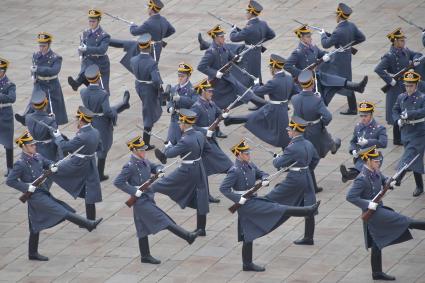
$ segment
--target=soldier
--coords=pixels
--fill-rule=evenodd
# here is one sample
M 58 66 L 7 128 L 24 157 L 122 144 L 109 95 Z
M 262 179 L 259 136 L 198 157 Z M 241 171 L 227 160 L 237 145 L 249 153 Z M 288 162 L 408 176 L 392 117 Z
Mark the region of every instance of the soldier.
M 343 3 L 339 3 L 336 12 L 336 16 L 337 26 L 331 35 L 329 37 L 323 29 L 320 33 L 321 35 L 321 43 L 324 49 L 333 46 L 337 48 L 341 46 L 345 46 L 352 42 L 352 45 L 358 44 L 366 40 L 364 35 L 357 27 L 354 23 L 347 21 L 352 13 L 352 9 Z M 352 69 L 351 64 L 352 58 L 351 47 L 347 51 L 336 53 L 330 64 L 326 66 L 328 68 L 322 68 L 321 70 L 328 73 L 338 75 L 345 78 L 349 81 L 352 81 Z M 348 110 L 339 113 L 343 115 L 357 115 L 357 104 L 355 95 L 353 90 L 345 90 L 340 92 L 347 96 Z
M 89 24 L 89 28 L 85 30 L 80 38 L 80 45 L 78 48 L 80 55 L 81 65 L 81 69 L 75 81 L 70 75 L 68 78 L 68 83 L 75 92 L 82 84 L 88 85 L 89 84 L 84 76 L 85 69 L 89 66 L 94 64 L 99 66 L 102 80 L 102 88 L 109 93 L 110 62 L 107 54 L 107 50 L 109 46 L 110 35 L 103 30 L 100 24 L 102 13 L 99 9 L 90 9 L 88 13 Z
M 151 44 L 152 48 L 152 56 L 156 62 L 159 62 L 160 57 L 162 49 L 167 44 L 162 39 L 168 37 L 175 33 L 175 28 L 169 23 L 167 19 L 159 14 L 160 10 L 165 6 L 160 0 L 149 0 L 147 10 L 149 17 L 142 25 L 138 26 L 133 23 L 130 26 L 130 33 L 134 36 L 142 35 L 143 34 L 148 33 L 152 36 L 152 40 Z
M 289 142 L 289 138 L 285 130 L 288 125 L 288 101 L 292 95 L 299 92 L 298 87 L 293 82 L 292 78 L 285 73 L 283 69 L 286 60 L 278 55 L 272 54 L 269 61 L 270 71 L 273 77 L 264 85 L 254 85 L 253 90 L 256 95 L 262 97 L 268 95 L 270 99 L 267 104 L 251 114 L 247 116 L 229 116 L 223 121 L 226 126 L 232 124 L 245 123 L 245 127 L 258 138 L 274 146 L 283 148 L 287 146 Z
M 386 84 L 390 86 L 386 94 L 386 120 L 389 125 L 393 125 L 393 145 L 402 145 L 400 135 L 400 130 L 396 120 L 393 120 L 393 113 L 392 115 L 393 108 L 398 96 L 405 91 L 405 88 L 402 80 L 395 81 L 390 74 L 395 74 L 408 66 L 411 61 L 421 56 L 421 54 L 412 51 L 405 47 L 405 36 L 399 27 L 387 35 L 388 39 L 392 42 L 390 49 L 381 59 L 380 63 L 376 66 L 375 71 L 385 82 Z M 414 64 L 419 65 L 419 61 Z
M 104 174 L 105 164 L 107 155 L 113 143 L 113 130 L 117 120 L 117 114 L 130 107 L 129 103 L 130 95 L 128 91 L 125 91 L 122 102 L 111 108 L 109 101 L 109 93 L 100 87 L 101 75 L 98 65 L 91 65 L 86 68 L 85 73 L 85 77 L 89 83 L 88 87 L 81 90 L 80 95 L 84 106 L 95 114 L 92 123 L 93 127 L 99 131 L 102 144 L 102 148 L 97 152 L 98 162 L 97 162 L 99 177 L 101 182 L 106 180 L 110 177 Z
M 221 149 L 216 139 L 216 131 L 208 129 L 219 116 L 227 117 L 228 113 L 222 113 L 221 109 L 212 101 L 213 93 L 213 88 L 206 78 L 195 85 L 195 90 L 200 96 L 196 102 L 192 106 L 191 110 L 196 113 L 196 124 L 192 127 L 196 130 L 201 132 L 205 135 L 210 146 L 210 150 L 204 150 L 204 154 L 202 156 L 202 160 L 207 176 L 215 174 L 223 174 L 227 172 L 232 165 L 232 161 L 228 157 Z M 209 195 L 209 202 L 217 203 L 221 201 Z
M 324 158 L 330 150 L 333 155 L 337 152 L 341 145 L 341 141 L 340 138 L 332 139 L 326 128 L 332 120 L 332 115 L 325 105 L 322 99 L 313 93 L 314 83 L 313 73 L 309 70 L 305 70 L 300 73 L 298 77 L 298 81 L 303 90 L 297 95 L 293 96 L 291 100 L 294 108 L 294 115 L 299 117 L 307 121 L 308 125 L 305 132 L 304 137 L 313 144 L 320 158 Z M 323 188 L 317 187 L 314 171 L 312 171 L 311 173 L 316 192 L 320 192 Z
M 167 229 L 177 236 L 185 240 L 190 244 L 194 242 L 198 233 L 191 233 L 179 226 L 162 210 L 157 206 L 154 200 L 154 193 L 150 190 L 143 192 L 137 188 L 148 180 L 151 174 L 159 174 L 159 178 L 165 174 L 161 170 L 163 166 L 152 163 L 146 159 L 146 151 L 147 147 L 141 137 L 138 136 L 126 143 L 132 153 L 129 162 L 124 166 L 119 175 L 115 178 L 114 183 L 116 187 L 132 196 L 135 195 L 137 200 L 133 207 L 133 215 L 137 233 L 142 263 L 160 264 L 162 262 L 154 258 L 150 253 L 148 235 L 153 235 L 162 230 Z
M 59 130 L 53 132 L 56 141 L 64 152 L 73 152 L 82 147 L 78 154 L 65 162 L 60 164 L 58 173 L 52 176 L 52 180 L 56 183 L 76 199 L 78 197 L 85 199 L 86 215 L 87 218 L 93 220 L 96 218 L 96 210 L 95 203 L 102 201 L 102 197 L 101 188 L 98 171 L 96 167 L 96 153 L 101 145 L 100 136 L 98 130 L 93 127 L 91 123 L 95 114 L 83 106 L 79 106 L 77 113 L 77 126 L 78 130 L 74 138 L 68 141 L 63 138 Z
M 161 116 L 162 112 L 160 101 L 160 90 L 162 87 L 162 80 L 158 68 L 158 64 L 149 54 L 151 43 L 151 34 L 145 33 L 138 38 L 138 42 L 140 50 L 140 54 L 134 57 L 130 61 L 130 65 L 135 78 L 135 88 L 142 102 L 142 110 L 144 130 L 143 139 L 148 147 L 147 151 L 156 147 L 150 144 L 150 136 L 148 133 L 152 130 L 154 123 L 158 121 Z
M 387 148 L 387 134 L 385 126 L 378 124 L 373 115 L 375 107 L 373 103 L 364 101 L 359 104 L 358 110 L 360 118 L 360 122 L 355 126 L 352 138 L 350 141 L 349 153 L 353 156 L 354 167 L 347 169 L 342 163 L 340 166 L 340 170 L 342 177 L 342 183 L 355 179 L 362 170 L 365 161 L 359 157 L 359 152 L 364 149 L 375 145 L 378 148 Z
M 265 42 L 274 38 L 276 33 L 270 28 L 266 22 L 259 19 L 258 17 L 263 9 L 263 7 L 256 1 L 250 0 L 246 12 L 246 17 L 248 21 L 246 25 L 242 30 L 233 25 L 230 35 L 230 40 L 233 42 L 239 42 L 244 41 L 246 45 L 255 45 L 262 41 Z M 258 46 L 246 53 L 241 64 L 245 67 L 246 71 L 260 80 L 262 80 L 261 71 L 261 56 L 262 46 Z
M 282 205 L 264 198 L 255 196 L 248 199 L 242 195 L 248 190 L 254 187 L 256 180 L 261 180 L 261 186 L 269 186 L 268 174 L 262 171 L 251 161 L 250 154 L 250 146 L 243 140 L 231 148 L 232 153 L 236 156 L 235 163 L 228 172 L 220 187 L 220 191 L 228 198 L 232 201 L 242 205 L 238 210 L 238 241 L 243 241 L 242 252 L 243 271 L 251 271 L 260 272 L 265 271 L 265 268 L 257 265 L 252 262 L 253 252 L 253 241 L 269 233 L 280 226 L 291 216 L 302 217 L 311 217 L 316 213 L 319 203 L 310 206 L 302 207 L 298 207 Z
M 304 139 L 303 134 L 306 129 L 307 122 L 298 117 L 294 116 L 289 123 L 287 130 L 291 141 L 281 155 L 276 156 L 273 162 L 274 167 L 278 169 L 295 164 L 289 170 L 286 179 L 275 186 L 265 197 L 265 198 L 283 205 L 300 206 L 309 206 L 316 203 L 316 199 L 312 174 L 320 159 L 313 145 L 306 139 Z M 305 233 L 303 238 L 295 241 L 294 244 L 301 245 L 314 245 L 314 235 L 315 223 L 314 214 L 305 218 Z
M 373 210 L 374 212 L 369 220 L 363 223 L 364 236 L 366 249 L 371 248 L 371 260 L 372 276 L 373 280 L 395 280 L 395 277 L 385 274 L 382 270 L 382 249 L 387 246 L 407 241 L 413 238 L 409 229 L 416 229 L 425 230 L 425 222 L 415 220 L 400 214 L 388 207 L 384 206 L 382 202 L 378 203 L 371 201 L 380 191 L 387 178 L 380 172 L 381 160 L 380 153 L 377 151 L 375 146 L 359 151 L 360 158 L 364 160 L 365 164 L 360 175 L 358 175 L 348 193 L 346 199 L 357 207 L 361 208 L 362 212 Z M 390 183 L 390 187 L 394 187 L 395 181 Z
M 195 102 L 197 101 L 198 97 L 197 93 L 194 91 L 190 78 L 193 70 L 192 66 L 183 62 L 178 65 L 178 84 L 171 88 L 171 94 L 169 102 L 167 106 L 167 112 L 171 113 L 170 125 L 168 131 L 167 140 L 174 144 L 176 144 L 180 140 L 181 136 L 181 131 L 178 124 L 179 118 L 178 112 L 180 108 L 190 109 Z
M 65 220 L 67 220 L 91 231 L 101 222 L 102 218 L 94 221 L 86 219 L 76 214 L 74 209 L 64 202 L 53 197 L 50 193 L 45 183 L 37 187 L 33 185 L 33 182 L 42 175 L 44 170 L 47 169 L 54 173 L 58 171 L 58 167 L 51 161 L 36 153 L 36 144 L 29 132 L 26 132 L 15 140 L 22 151 L 20 159 L 14 165 L 6 181 L 7 185 L 23 193 L 31 192 L 31 196 L 28 200 L 28 218 L 30 235 L 29 239 L 28 256 L 29 260 L 48 261 L 48 257 L 38 254 L 39 232 L 55 226 Z
M 206 216 L 209 211 L 208 190 L 208 183 L 207 176 L 202 161 L 201 162 L 203 152 L 211 149 L 204 135 L 193 128 L 196 118 L 196 113 L 187 109 L 180 109 L 179 116 L 180 128 L 182 132 L 182 137 L 176 145 L 173 145 L 169 142 L 166 146 L 164 152 L 156 150 L 155 154 L 162 163 L 165 163 L 167 158 L 171 158 L 179 156 L 182 157 L 189 153 L 191 153 L 181 162 L 181 166 L 171 173 L 152 184 L 150 188 L 153 192 L 157 192 L 167 195 L 179 205 L 183 209 L 187 207 L 193 208 L 197 210 L 197 226 L 196 230 L 199 236 L 206 236 Z
M 30 113 L 25 116 L 25 122 L 31 135 L 34 139 L 34 143 L 36 144 L 37 148 L 37 152 L 45 158 L 49 160 L 56 161 L 63 157 L 63 153 L 58 147 L 54 140 L 51 129 L 57 129 L 58 127 L 54 117 L 48 114 L 47 110 L 49 102 L 45 92 L 40 89 L 36 89 L 33 93 L 31 99 L 31 106 L 34 112 Z
M 412 159 L 415 155 L 420 154 L 420 156 L 409 168 L 413 173 L 416 185 L 416 188 L 413 193 L 414 198 L 420 195 L 424 192 L 422 175 L 424 171 L 425 131 L 425 95 L 417 90 L 417 85 L 420 80 L 420 76 L 417 72 L 409 71 L 404 74 L 404 82 L 406 91 L 398 96 L 393 108 L 393 115 L 392 119 L 397 122 L 398 126 L 400 127 L 401 139 L 404 148 L 404 152 L 399 163 L 399 167 L 401 167 Z M 405 170 L 398 180 L 398 185 L 406 172 Z
M 292 52 L 285 65 L 285 70 L 291 73 L 295 79 L 301 71 L 307 68 L 312 64 L 317 63 L 318 60 L 322 59 L 324 63 L 320 64 L 313 70 L 315 73 L 317 81 L 317 87 L 323 98 L 326 106 L 329 104 L 336 92 L 343 88 L 363 93 L 369 77 L 364 76 L 362 81 L 358 83 L 353 82 L 344 77 L 328 73 L 322 71 L 322 67 L 331 64 L 331 56 L 312 43 L 312 31 L 305 25 L 304 25 L 294 30 L 294 32 L 300 40 L 298 47 Z
M 0 143 L 4 146 L 6 153 L 6 166 L 7 170 L 5 178 L 11 170 L 13 166 L 13 141 L 14 129 L 13 110 L 12 105 L 16 100 L 16 87 L 14 83 L 10 81 L 6 74 L 7 69 L 10 62 L 0 57 Z

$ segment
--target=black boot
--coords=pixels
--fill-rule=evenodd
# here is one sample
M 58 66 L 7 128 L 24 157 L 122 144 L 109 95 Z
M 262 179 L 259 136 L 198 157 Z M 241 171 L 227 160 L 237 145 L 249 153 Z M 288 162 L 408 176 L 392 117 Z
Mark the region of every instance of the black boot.
M 141 256 L 141 261 L 142 263 L 159 264 L 161 263 L 161 261 L 151 256 L 149 246 L 148 237 L 146 236 L 142 238 L 139 238 L 139 248 Z
M 230 117 L 230 116 L 224 119 L 224 125 L 227 126 L 233 124 L 240 124 L 244 123 L 248 121 L 248 118 L 244 116 L 234 116 Z
M 252 245 L 254 244 L 251 242 L 243 242 L 242 251 L 243 271 L 248 271 L 261 272 L 265 271 L 265 268 L 257 265 L 252 262 L 253 249 Z
M 360 172 L 356 170 L 358 169 L 353 168 L 349 168 L 349 170 L 347 170 L 346 166 L 342 164 L 340 166 L 340 170 L 342 177 L 342 182 L 345 183 L 349 180 L 352 180 L 356 178 L 359 173 Z
M 316 193 L 318 193 L 324 190 L 323 189 L 322 187 L 318 187 L 316 180 L 315 174 L 314 170 L 310 169 L 310 171 L 312 179 L 315 192 Z
M 334 142 L 333 145 L 331 149 L 331 154 L 336 154 L 341 145 L 341 140 L 340 138 L 336 138 L 335 140 L 334 138 Z
M 340 112 L 341 115 L 357 115 L 357 105 L 356 98 L 354 92 L 352 92 L 350 96 L 349 94 L 347 97 L 348 109 L 345 111 Z
M 195 240 L 198 236 L 198 231 L 200 230 L 193 232 L 189 232 L 182 228 L 182 227 L 175 224 L 174 224 L 167 227 L 168 230 L 177 236 L 187 241 L 190 246 Z
M 68 83 L 74 91 L 77 91 L 80 86 L 81 86 L 82 82 L 78 81 L 78 77 L 77 80 L 74 80 L 70 75 L 68 78 Z
M 96 229 L 97 225 L 104 219 L 102 218 L 95 220 L 90 220 L 89 216 L 86 217 L 88 218 L 85 218 L 75 213 L 68 212 L 66 216 L 65 215 L 65 219 L 77 225 L 81 228 L 85 228 L 90 232 L 95 229 Z M 87 208 L 87 203 L 86 205 L 86 210 Z
M 314 216 L 310 216 L 312 217 L 306 217 L 305 220 L 305 231 L 304 238 L 294 241 L 293 243 L 297 245 L 313 245 L 314 243 L 313 237 L 314 237 L 315 224 L 315 220 Z
M 48 257 L 41 255 L 38 252 L 39 237 L 39 233 L 36 233 L 30 232 L 29 240 L 29 244 L 28 255 L 29 260 L 47 261 L 49 260 Z
M 208 41 L 203 40 L 201 33 L 198 33 L 198 41 L 200 45 L 200 49 L 201 51 L 204 50 L 208 49 L 210 47 L 210 43 L 206 42 Z
M 357 83 L 350 81 L 347 80 L 345 85 L 344 88 L 355 91 L 356 92 L 363 93 L 368 82 L 368 76 L 364 76 L 362 80 L 358 83 Z
M 86 210 L 86 215 L 87 219 L 91 220 L 95 220 L 96 218 L 96 209 L 95 204 L 87 204 L 86 202 L 85 206 Z
M 222 132 L 219 127 L 216 127 L 216 137 L 219 138 L 227 138 L 227 135 Z
M 108 175 L 104 175 L 104 172 L 106 160 L 105 158 L 98 158 L 98 165 L 97 163 L 99 178 L 100 178 L 100 182 L 102 182 L 108 179 L 109 179 L 109 177 Z
M 114 106 L 115 110 L 116 108 L 117 113 L 120 113 L 124 111 L 125 110 L 130 108 L 129 99 L 130 101 L 130 94 L 128 90 L 127 89 L 124 93 L 123 97 L 123 101 Z
M 218 198 L 216 198 L 209 194 L 209 203 L 220 203 L 220 199 Z
M 414 172 L 415 173 L 413 173 L 416 185 L 416 188 L 413 193 L 413 196 L 416 197 L 420 195 L 424 192 L 423 185 L 423 183 L 422 174 Z
M 198 235 L 199 236 L 206 236 L 206 229 L 205 231 L 206 225 L 206 215 L 201 215 L 197 214 L 197 227 L 195 231 Z
M 398 125 L 396 121 L 393 125 L 393 144 L 396 145 L 402 145 L 401 139 L 401 135 L 399 126 Z
M 148 147 L 146 150 L 147 151 L 151 150 L 155 148 L 155 146 L 150 144 L 150 140 L 151 136 L 150 134 L 147 134 L 151 132 L 152 128 L 148 127 L 145 127 L 144 129 L 143 136 L 143 140 Z
M 265 99 L 254 94 L 251 98 L 250 101 L 256 105 L 256 106 L 260 108 L 266 104 L 267 104 L 267 101 Z
M 25 118 L 25 114 L 23 115 L 21 115 L 17 113 L 15 113 L 14 118 L 15 116 L 15 120 L 22 124 L 24 126 L 26 126 Z
M 5 151 L 6 149 L 6 157 L 7 173 L 5 175 L 6 178 L 11 170 L 12 170 L 13 166 L 13 148 L 11 149 L 7 149 L 6 147 Z
M 159 149 L 155 149 L 154 154 L 155 152 L 155 156 L 162 164 L 166 164 L 167 162 L 167 158 L 164 153 L 160 150 Z
M 412 229 L 425 230 L 425 221 L 423 221 L 413 220 L 409 225 L 409 229 Z
M 300 207 L 294 206 L 287 206 L 287 208 L 284 214 L 284 216 L 303 217 L 313 217 L 316 212 L 317 212 L 318 208 L 320 205 L 321 201 L 317 201 L 316 204 L 309 206 Z
M 391 281 L 395 280 L 395 277 L 388 275 L 383 272 L 382 271 L 382 255 L 381 250 L 376 247 L 372 247 L 371 252 L 371 258 L 372 276 L 373 280 L 378 280 Z
M 402 179 L 403 179 L 407 172 L 405 169 L 398 177 L 396 180 L 396 186 L 400 186 L 401 184 Z

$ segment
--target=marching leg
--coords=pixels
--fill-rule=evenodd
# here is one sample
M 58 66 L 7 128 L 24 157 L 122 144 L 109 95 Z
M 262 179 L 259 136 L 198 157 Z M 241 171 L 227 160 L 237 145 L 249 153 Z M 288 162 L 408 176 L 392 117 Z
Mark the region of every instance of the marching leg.
M 363 93 L 368 82 L 368 76 L 364 76 L 362 80 L 358 83 L 357 83 L 350 81 L 347 80 L 345 84 L 344 88 L 355 91 L 356 92 Z M 350 108 L 351 110 L 351 107 Z
M 123 101 L 119 103 L 113 107 L 116 111 L 118 113 L 120 113 L 124 111 L 125 110 L 130 108 L 129 99 L 130 101 L 130 94 L 128 90 L 127 89 L 124 93 L 123 97 Z
M 69 211 L 65 217 L 65 219 L 77 225 L 81 228 L 85 228 L 90 232 L 95 229 L 96 229 L 97 225 L 104 219 L 102 218 L 101 218 L 97 220 L 90 220 L 87 215 L 87 218 L 85 218 L 75 213 L 70 212 Z M 87 205 L 89 204 L 86 204 L 86 211 L 87 209 Z
M 305 220 L 305 231 L 304 238 L 295 241 L 292 243 L 299 245 L 313 245 L 314 243 L 314 239 L 313 241 L 314 236 L 315 224 L 315 220 L 314 216 L 310 216 L 312 217 L 306 217 Z
M 378 280 L 391 281 L 395 280 L 395 277 L 388 275 L 383 272 L 382 271 L 382 254 L 380 249 L 379 249 L 374 243 L 371 249 L 371 258 L 372 276 L 373 280 Z
M 86 210 L 86 215 L 87 219 L 91 220 L 95 220 L 96 218 L 96 209 L 95 204 L 86 204 L 88 203 L 85 204 Z
M 319 200 L 316 204 L 309 206 L 300 207 L 294 206 L 287 206 L 287 208 L 283 216 L 303 217 L 314 217 L 314 215 L 317 211 L 320 204 L 320 202 Z
M 180 226 L 176 225 L 177 224 L 172 224 L 167 227 L 168 230 L 177 236 L 187 241 L 190 246 L 193 242 L 194 242 L 198 235 L 198 230 L 194 232 L 191 232 L 187 231 Z
M 239 124 L 246 123 L 248 120 L 248 118 L 244 116 L 230 116 L 224 119 L 224 125 L 227 126 L 233 124 Z
M 248 271 L 261 272 L 265 271 L 265 268 L 257 265 L 252 262 L 253 252 L 253 243 L 251 242 L 243 242 L 242 249 L 242 251 L 243 271 Z
M 150 140 L 151 136 L 147 133 L 150 133 L 152 129 L 151 127 L 144 127 L 143 139 L 145 143 L 148 147 L 146 150 L 151 150 L 155 148 L 155 146 L 150 144 Z
M 400 129 L 396 121 L 393 126 L 393 144 L 396 145 L 402 145 L 401 140 L 401 136 Z
M 349 180 L 352 180 L 356 178 L 360 172 L 356 169 L 354 168 L 350 168 L 347 170 L 346 166 L 342 164 L 340 166 L 340 170 L 342 178 L 342 182 L 345 183 Z
M 315 174 L 313 169 L 310 169 L 310 171 L 313 182 L 315 193 L 318 193 L 324 190 L 323 189 L 322 187 L 318 187 L 316 180 Z
M 201 33 L 198 33 L 198 41 L 200 45 L 200 49 L 201 51 L 204 50 L 208 49 L 210 47 L 210 43 L 209 43 L 203 39 Z
M 217 126 L 216 129 L 216 137 L 219 138 L 227 138 L 227 135 L 223 133 L 220 129 L 221 128 Z
M 139 248 L 141 256 L 141 261 L 142 263 L 159 264 L 161 263 L 161 261 L 151 256 L 149 246 L 148 238 L 146 235 L 145 237 L 139 238 Z
M 423 180 L 422 175 L 423 174 L 414 172 L 414 177 L 416 185 L 416 188 L 414 192 L 413 191 L 413 196 L 416 197 L 420 195 L 424 192 L 423 185 Z
M 99 177 L 101 182 L 106 180 L 110 178 L 109 177 L 108 175 L 104 175 L 105 164 L 106 162 L 106 158 L 98 158 L 98 165 L 97 163 Z
M 412 229 L 425 230 L 425 221 L 423 221 L 413 220 L 409 225 L 409 229 Z
M 357 104 L 355 94 L 352 90 L 349 95 L 347 95 L 348 110 L 340 112 L 341 115 L 357 115 Z
M 41 255 L 38 252 L 39 237 L 39 233 L 34 233 L 30 231 L 29 242 L 29 247 L 28 254 L 29 260 L 47 261 L 49 260 L 48 257 Z
M 9 149 L 6 148 L 6 157 L 7 173 L 5 175 L 6 178 L 11 170 L 12 170 L 13 166 L 13 148 Z
M 196 232 L 198 233 L 198 236 L 206 236 L 206 229 L 205 231 L 206 225 L 206 215 L 201 215 L 197 214 L 197 227 L 195 231 Z

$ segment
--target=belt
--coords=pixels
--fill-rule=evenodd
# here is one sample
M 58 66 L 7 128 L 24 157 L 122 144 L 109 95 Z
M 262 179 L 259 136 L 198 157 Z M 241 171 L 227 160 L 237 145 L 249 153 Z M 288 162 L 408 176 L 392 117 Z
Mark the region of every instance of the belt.
M 251 48 L 255 47 L 256 48 L 261 47 L 261 45 L 257 46 L 252 44 L 245 44 L 246 47 Z
M 105 54 L 89 54 L 85 56 L 92 57 L 102 57 L 107 55 Z
M 50 143 L 54 140 L 50 139 L 45 139 L 47 140 L 34 140 L 34 142 L 39 143 L 48 144 L 46 143 Z
M 198 158 L 194 160 L 182 160 L 181 163 L 184 164 L 192 164 L 202 159 L 201 158 L 200 156 L 199 158 Z
M 232 188 L 232 193 L 233 193 L 237 194 L 242 195 L 248 192 L 249 190 L 242 191 L 234 190 Z
M 91 157 L 95 157 L 96 153 L 90 154 L 92 155 L 87 155 L 76 153 L 73 155 L 80 158 Z
M 162 41 L 151 41 L 151 44 L 155 44 L 160 43 L 162 44 Z
M 209 128 L 209 126 L 205 127 L 200 127 L 203 129 L 208 130 Z
M 0 103 L 0 108 L 3 108 L 8 107 L 13 105 L 13 103 Z
M 95 113 L 94 112 L 95 116 L 100 116 L 98 117 L 104 116 L 104 113 Z
M 279 101 L 269 100 L 271 101 L 267 101 L 271 104 L 275 104 L 276 105 L 283 104 L 288 102 L 288 100 Z
M 421 119 L 413 120 L 406 120 L 405 123 L 408 124 L 413 124 L 420 123 L 425 121 L 425 118 L 419 118 Z
M 53 75 L 55 76 L 47 76 L 49 77 L 43 76 L 37 76 L 37 79 L 40 80 L 46 81 L 56 79 L 58 78 L 58 75 Z
M 298 171 L 309 169 L 309 166 L 304 166 L 306 167 L 292 167 L 288 169 L 291 171 L 300 172 Z
M 321 120 L 321 118 L 318 119 L 313 121 L 306 121 L 309 125 L 313 125 L 318 124 Z
M 153 84 L 153 81 L 148 81 L 136 79 L 136 81 L 140 82 L 141 83 L 149 84 Z

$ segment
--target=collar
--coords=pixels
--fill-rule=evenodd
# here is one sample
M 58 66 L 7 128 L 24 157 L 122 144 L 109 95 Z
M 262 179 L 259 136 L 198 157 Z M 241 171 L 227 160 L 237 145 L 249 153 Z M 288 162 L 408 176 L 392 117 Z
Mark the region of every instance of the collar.
M 140 52 L 141 55 L 149 55 L 150 57 L 150 53 L 146 52 Z
M 194 127 L 190 127 L 190 128 L 185 129 L 184 133 L 186 133 L 194 129 L 192 128 Z
M 88 128 L 86 127 L 91 127 L 91 123 L 89 123 L 85 125 L 80 128 L 81 129 Z
M 238 158 L 236 158 L 235 165 L 240 168 L 252 168 L 250 164 L 252 162 L 247 162 L 243 161 Z
M 293 142 L 299 141 L 303 139 L 303 137 L 304 139 L 303 134 L 300 134 L 300 135 L 294 137 L 290 140 Z
M 0 79 L 0 85 L 3 85 L 8 82 L 8 78 L 6 74 L 3 74 L 5 75 L 1 78 Z
M 282 69 L 282 70 L 275 73 L 275 77 L 277 75 L 285 75 L 284 69 Z
M 92 29 L 89 30 L 93 33 L 97 32 L 100 28 L 100 25 L 98 25 L 94 30 Z
M 249 24 L 259 22 L 258 16 L 257 16 L 255 17 L 254 17 L 248 20 L 247 24 Z
M 225 46 L 224 48 L 225 44 L 222 46 L 217 45 L 213 39 L 211 46 L 214 48 L 218 48 L 216 49 L 223 48 L 223 50 L 225 50 Z
M 361 123 L 359 124 L 365 127 L 370 126 L 375 124 L 376 122 L 374 118 L 372 118 L 370 122 L 366 124 Z
M 136 163 L 140 163 L 144 165 L 146 165 L 147 161 L 146 163 L 146 159 L 143 158 L 143 159 L 133 154 L 131 154 L 131 161 L 135 162 Z
M 181 88 L 184 88 L 186 86 L 190 83 L 190 80 L 187 81 L 187 82 L 182 85 L 179 84 L 180 89 Z
M 343 24 L 347 22 L 348 21 L 344 19 L 340 21 L 337 25 L 338 26 Z
M 37 160 L 37 153 L 36 153 L 32 155 L 27 153 L 23 151 L 22 150 L 21 158 L 25 161 Z

